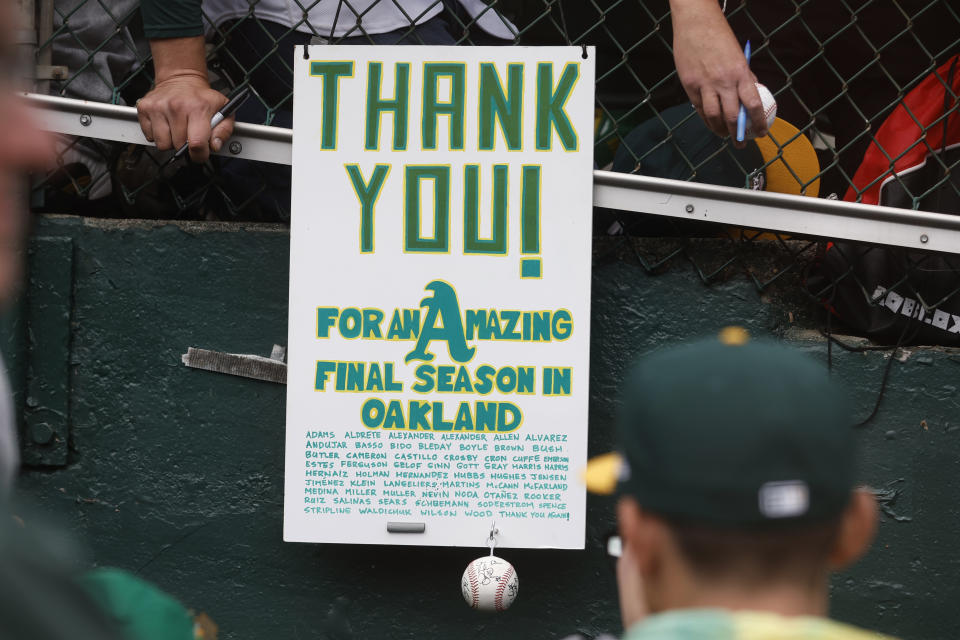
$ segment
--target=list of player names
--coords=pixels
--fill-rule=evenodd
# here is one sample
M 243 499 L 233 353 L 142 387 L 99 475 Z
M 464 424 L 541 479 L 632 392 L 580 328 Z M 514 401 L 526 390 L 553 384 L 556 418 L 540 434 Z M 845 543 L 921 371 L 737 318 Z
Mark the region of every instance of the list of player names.
M 566 434 L 514 433 L 450 433 L 368 430 L 346 432 L 342 436 L 329 429 L 306 432 L 303 506 L 304 514 L 356 514 L 380 518 L 460 517 L 568 520 L 569 459 Z

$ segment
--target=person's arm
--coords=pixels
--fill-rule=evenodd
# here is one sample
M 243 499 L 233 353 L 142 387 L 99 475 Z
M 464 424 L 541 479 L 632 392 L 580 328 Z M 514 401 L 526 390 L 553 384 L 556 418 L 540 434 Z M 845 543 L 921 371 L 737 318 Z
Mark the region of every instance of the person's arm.
M 162 150 L 178 148 L 188 141 L 190 159 L 203 162 L 209 155 L 210 149 L 218 151 L 232 132 L 234 119 L 229 117 L 211 131 L 209 123 L 214 113 L 227 102 L 227 98 L 221 93 L 210 88 L 207 73 L 199 0 L 144 0 L 141 4 L 146 35 L 150 38 L 150 45 L 155 67 L 155 84 L 153 89 L 137 102 L 138 118 L 145 137 Z
M 729 135 L 735 140 L 737 119 L 740 103 L 744 104 L 757 136 L 766 135 L 766 122 L 760 97 L 755 86 L 756 78 L 750 70 L 738 41 L 728 24 L 717 0 L 670 0 L 674 37 L 673 42 L 675 63 L 679 78 L 689 98 L 710 129 L 720 136 Z

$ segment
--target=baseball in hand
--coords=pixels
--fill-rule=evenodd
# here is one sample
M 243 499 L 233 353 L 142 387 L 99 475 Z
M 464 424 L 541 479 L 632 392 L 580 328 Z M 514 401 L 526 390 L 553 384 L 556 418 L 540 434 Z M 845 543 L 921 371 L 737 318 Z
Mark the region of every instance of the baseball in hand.
M 777 109 L 777 104 L 770 90 L 764 84 L 756 83 L 755 85 L 761 98 L 763 110 L 768 131 L 773 124 L 776 117 Z M 745 129 L 745 139 L 753 139 L 756 137 L 752 123 L 748 117 Z
M 514 567 L 507 561 L 495 556 L 484 556 L 471 562 L 464 571 L 461 583 L 462 593 L 467 604 L 476 610 L 487 611 L 503 611 L 510 607 L 518 594 L 518 578 Z

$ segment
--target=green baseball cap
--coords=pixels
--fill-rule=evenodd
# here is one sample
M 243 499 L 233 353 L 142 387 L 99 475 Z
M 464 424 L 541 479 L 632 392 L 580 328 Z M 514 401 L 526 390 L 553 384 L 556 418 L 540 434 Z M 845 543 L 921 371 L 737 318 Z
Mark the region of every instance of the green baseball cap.
M 707 524 L 738 526 L 766 523 L 824 520 L 839 514 L 850 500 L 855 478 L 855 434 L 845 395 L 823 366 L 800 352 L 772 342 L 751 341 L 742 328 L 727 328 L 718 339 L 703 340 L 659 351 L 640 360 L 624 384 L 622 410 L 618 423 L 619 452 L 592 460 L 586 472 L 587 487 L 594 492 L 631 495 L 650 512 Z

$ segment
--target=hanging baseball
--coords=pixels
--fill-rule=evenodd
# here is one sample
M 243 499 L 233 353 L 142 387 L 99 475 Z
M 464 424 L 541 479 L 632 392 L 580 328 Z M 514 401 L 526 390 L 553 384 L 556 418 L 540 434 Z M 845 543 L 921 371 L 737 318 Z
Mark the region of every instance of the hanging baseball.
M 468 605 L 475 610 L 488 611 L 503 611 L 510 607 L 518 594 L 518 578 L 514 567 L 507 561 L 495 556 L 484 556 L 473 561 L 469 564 L 463 574 L 461 585 L 464 598 Z
M 760 96 L 766 124 L 768 130 L 773 124 L 775 120 L 777 112 L 777 104 L 770 90 L 764 84 L 756 83 L 755 85 Z M 750 119 L 748 117 L 745 129 L 745 139 L 754 139 L 756 136 Z

